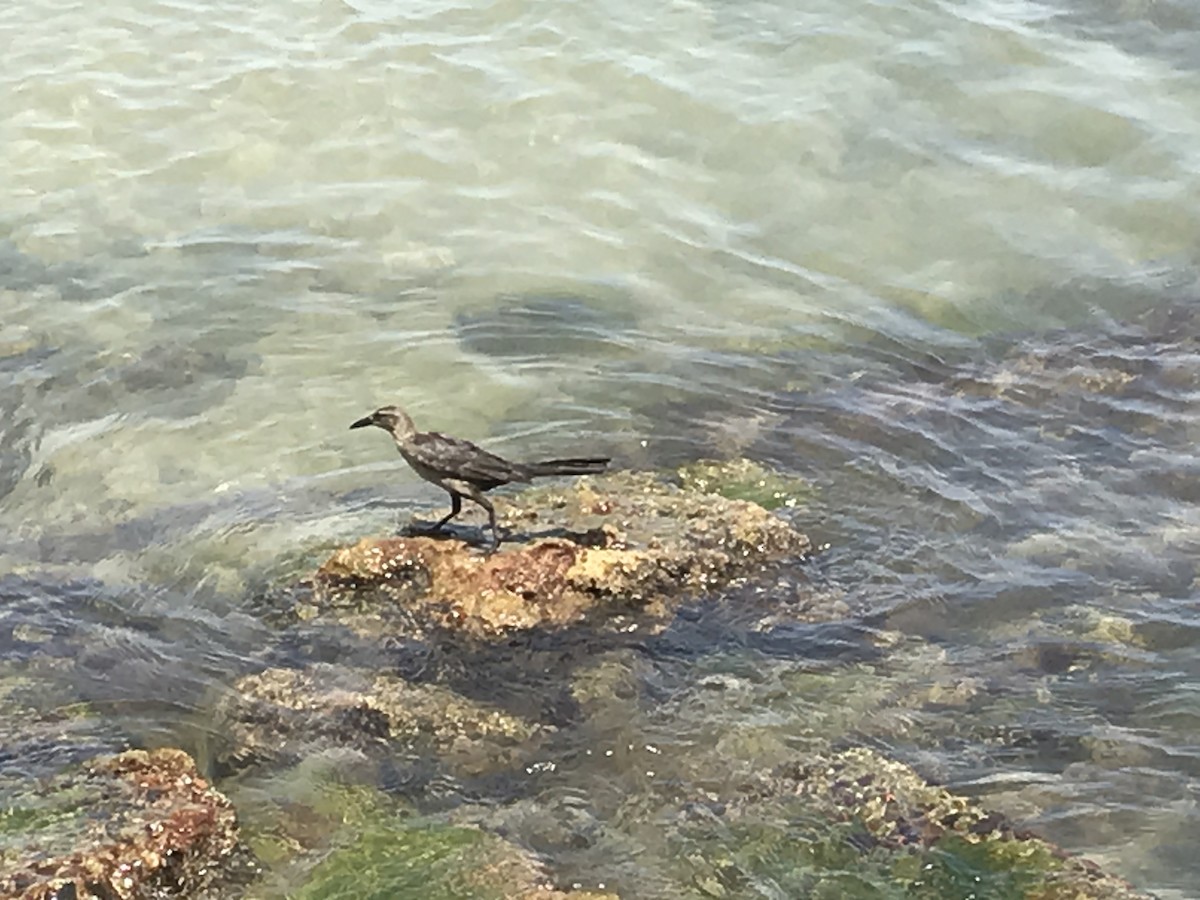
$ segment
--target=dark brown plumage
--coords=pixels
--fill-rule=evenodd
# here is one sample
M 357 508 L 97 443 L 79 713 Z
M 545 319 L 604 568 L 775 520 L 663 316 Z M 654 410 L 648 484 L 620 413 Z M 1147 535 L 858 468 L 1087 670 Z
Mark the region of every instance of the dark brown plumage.
M 418 432 L 408 414 L 398 406 L 386 406 L 351 424 L 351 429 L 369 426 L 379 427 L 391 434 L 400 453 L 418 475 L 448 492 L 451 498 L 451 511 L 431 528 L 438 531 L 461 512 L 462 499 L 467 497 L 487 511 L 493 535 L 492 551 L 498 548 L 500 541 L 494 508 L 483 492 L 507 483 L 526 482 L 539 477 L 592 474 L 604 471 L 611 459 L 605 457 L 570 458 L 527 463 L 508 461 L 466 440 L 447 436 L 436 432 Z

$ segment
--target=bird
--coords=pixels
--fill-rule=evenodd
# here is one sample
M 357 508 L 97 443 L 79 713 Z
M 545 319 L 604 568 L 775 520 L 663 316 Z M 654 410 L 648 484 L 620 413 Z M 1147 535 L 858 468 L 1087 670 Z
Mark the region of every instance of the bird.
M 489 553 L 494 553 L 500 545 L 495 509 L 484 493 L 503 484 L 531 482 L 535 478 L 603 473 L 611 461 L 610 457 L 586 457 L 557 459 L 526 463 L 509 461 L 478 446 L 470 441 L 434 432 L 419 432 L 404 408 L 390 404 L 352 423 L 351 430 L 375 425 L 391 435 L 401 456 L 420 477 L 440 487 L 450 495 L 451 511 L 430 528 L 430 532 L 439 532 L 461 512 L 463 497 L 472 500 L 487 512 L 492 535 Z

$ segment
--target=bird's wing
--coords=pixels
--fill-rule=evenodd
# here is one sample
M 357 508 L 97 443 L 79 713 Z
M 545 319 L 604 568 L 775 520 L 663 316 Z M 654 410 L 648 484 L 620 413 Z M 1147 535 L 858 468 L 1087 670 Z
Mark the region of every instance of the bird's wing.
M 487 488 L 514 481 L 527 481 L 530 477 L 523 467 L 508 461 L 466 440 L 451 437 L 435 432 L 416 434 L 411 445 L 422 464 L 448 478 L 466 480 Z

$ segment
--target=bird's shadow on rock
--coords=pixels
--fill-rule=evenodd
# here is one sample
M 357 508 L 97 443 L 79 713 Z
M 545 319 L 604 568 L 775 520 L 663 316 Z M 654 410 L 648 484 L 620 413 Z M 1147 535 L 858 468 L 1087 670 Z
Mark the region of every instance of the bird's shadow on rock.
M 397 537 L 408 538 L 420 537 L 438 541 L 447 540 L 459 541 L 488 555 L 500 550 L 492 550 L 487 526 L 449 525 L 434 529 L 433 524 L 415 520 L 400 526 L 395 533 Z M 553 539 L 566 540 L 583 547 L 601 548 L 607 546 L 608 537 L 602 529 L 595 528 L 584 531 L 575 531 L 562 527 L 552 527 L 534 531 L 513 531 L 501 530 L 501 547 L 510 546 L 525 547 L 540 540 Z

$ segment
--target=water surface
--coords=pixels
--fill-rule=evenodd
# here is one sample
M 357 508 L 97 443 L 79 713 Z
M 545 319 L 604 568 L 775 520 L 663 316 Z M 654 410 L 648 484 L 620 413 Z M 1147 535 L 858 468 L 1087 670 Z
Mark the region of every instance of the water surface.
M 1046 2 L 660 3 L 224 3 L 37 0 L 0 9 L 0 371 L 0 566 L 10 664 L 38 652 L 74 661 L 56 702 L 107 702 L 128 734 L 201 752 L 207 700 L 268 640 L 246 599 L 265 583 L 298 572 L 330 544 L 390 526 L 398 511 L 440 502 L 377 441 L 345 428 L 381 403 L 403 401 L 421 425 L 483 440 L 499 452 L 533 455 L 595 446 L 636 467 L 746 454 L 813 481 L 821 494 L 795 521 L 833 547 L 807 576 L 839 599 L 848 625 L 901 634 L 917 648 L 882 667 L 822 662 L 804 635 L 719 640 L 723 629 L 686 628 L 633 679 L 653 685 L 658 711 L 636 719 L 639 741 L 672 747 L 688 778 L 716 777 L 702 748 L 743 733 L 767 736 L 737 745 L 746 765 L 771 762 L 770 745 L 796 746 L 846 684 L 870 685 L 893 715 L 835 719 L 816 731 L 876 743 L 1163 896 L 1196 896 L 1198 664 L 1196 450 L 1200 353 L 1196 257 L 1200 228 L 1200 17 L 1190 2 Z M 600 807 L 594 852 L 540 845 L 564 877 L 651 897 L 678 846 L 630 846 L 638 817 L 616 800 Z M 571 791 L 634 791 L 643 759 L 624 766 L 562 765 L 545 809 Z M 952 693 L 943 711 L 907 700 L 924 680 Z M 594 725 L 579 744 L 631 743 Z

